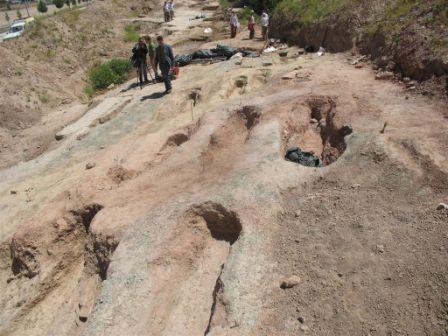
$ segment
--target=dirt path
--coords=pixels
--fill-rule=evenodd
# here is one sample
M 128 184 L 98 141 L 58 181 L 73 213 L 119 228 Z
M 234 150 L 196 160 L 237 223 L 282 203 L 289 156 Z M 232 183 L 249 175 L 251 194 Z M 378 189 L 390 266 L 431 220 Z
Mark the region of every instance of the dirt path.
M 403 88 L 391 82 L 375 81 L 373 71 L 352 67 L 345 54 L 297 56 L 297 48 L 290 48 L 286 59 L 273 52 L 258 58 L 183 67 L 171 95 L 162 96 L 163 85 L 146 85 L 142 90 L 133 88 L 131 82 L 108 93 L 81 118 L 60 132 L 61 144 L 34 160 L 0 171 L 0 217 L 2 221 L 0 260 L 1 315 L 0 334 L 8 335 L 320 335 L 443 335 L 448 327 L 447 286 L 448 212 L 436 209 L 438 203 L 448 201 L 448 157 L 447 109 L 443 102 L 406 94 Z M 189 29 L 189 18 L 197 8 L 192 1 L 188 14 L 178 14 L 169 42 L 181 46 L 189 45 L 192 31 L 200 32 L 206 22 Z M 295 146 L 312 151 L 329 165 L 323 168 L 310 168 L 283 160 L 287 148 Z M 245 46 L 245 36 L 241 35 L 229 44 Z

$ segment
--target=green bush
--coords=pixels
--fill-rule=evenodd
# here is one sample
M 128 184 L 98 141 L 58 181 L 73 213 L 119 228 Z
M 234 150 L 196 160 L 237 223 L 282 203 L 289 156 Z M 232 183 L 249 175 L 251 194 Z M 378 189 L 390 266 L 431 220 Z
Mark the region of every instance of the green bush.
M 37 5 L 37 10 L 41 13 L 46 13 L 48 10 L 46 3 L 44 1 L 40 0 Z
M 54 3 L 55 7 L 59 9 L 63 7 L 64 5 L 64 0 L 53 0 L 53 5 Z
M 17 9 L 16 14 L 17 18 L 20 19 L 22 18 L 22 15 L 19 9 L 18 11 Z
M 103 64 L 98 66 L 91 69 L 89 77 L 91 85 L 94 90 L 99 90 L 107 88 L 110 84 L 118 84 L 122 83 L 126 80 L 127 76 L 131 69 L 131 65 L 129 61 L 124 59 L 113 59 Z
M 118 82 L 115 84 L 119 83 L 123 83 L 126 79 L 129 72 L 131 71 L 132 67 L 129 61 L 124 59 L 112 59 L 107 63 L 108 65 L 111 69 L 118 77 Z

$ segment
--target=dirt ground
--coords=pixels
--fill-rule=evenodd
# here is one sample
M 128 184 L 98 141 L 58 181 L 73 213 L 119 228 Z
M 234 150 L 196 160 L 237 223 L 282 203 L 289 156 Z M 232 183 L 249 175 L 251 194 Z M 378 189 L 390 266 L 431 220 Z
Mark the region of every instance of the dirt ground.
M 440 202 L 448 203 L 448 109 L 445 102 L 409 93 L 401 84 L 376 79 L 369 67 L 355 68 L 351 53 L 302 55 L 296 47 L 290 47 L 286 58 L 275 52 L 257 58 L 191 65 L 182 68 L 171 95 L 163 95 L 163 84 L 148 85 L 140 90 L 133 80 L 106 93 L 58 133 L 62 139 L 35 159 L 0 170 L 0 303 L 0 335 L 276 335 L 339 335 L 392 336 L 448 335 L 448 210 L 436 210 Z M 178 8 L 176 19 L 167 28 L 173 30 L 167 39 L 178 53 L 193 49 L 204 28 L 212 24 L 216 31 L 212 41 L 202 41 L 206 46 L 222 42 L 234 46 L 247 46 L 247 31 L 228 41 L 226 28 L 219 22 L 189 20 L 208 3 L 192 1 Z M 327 164 L 321 168 L 306 167 L 283 159 L 287 149 L 296 146 L 312 152 Z M 263 45 L 259 40 L 250 43 L 255 50 Z

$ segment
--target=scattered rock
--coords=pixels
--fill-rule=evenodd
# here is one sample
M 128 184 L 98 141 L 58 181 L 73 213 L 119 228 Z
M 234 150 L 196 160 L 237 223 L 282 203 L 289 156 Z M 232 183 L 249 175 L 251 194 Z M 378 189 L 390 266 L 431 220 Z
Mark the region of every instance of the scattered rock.
M 386 67 L 386 70 L 389 71 L 394 71 L 396 68 L 396 63 L 393 61 L 389 61 L 389 62 Z
M 355 67 L 356 69 L 360 69 L 364 67 L 365 66 L 361 63 L 359 63 L 355 65 Z
M 440 203 L 437 207 L 437 210 L 448 210 L 448 205 L 444 203 Z
M 300 316 L 297 318 L 297 319 L 302 325 L 305 321 L 303 317 Z
M 376 80 L 384 80 L 391 79 L 395 76 L 394 75 L 392 72 L 388 71 L 381 71 L 377 73 L 375 77 Z
M 270 60 L 264 60 L 262 64 L 264 65 L 262 66 L 272 66 L 273 64 L 274 63 Z
M 292 288 L 296 286 L 300 283 L 301 280 L 299 276 L 295 276 L 295 275 L 283 280 L 282 281 L 280 284 L 280 288 L 283 289 L 287 289 Z
M 310 123 L 315 124 L 319 122 L 315 119 L 313 117 L 310 121 Z
M 377 253 L 381 253 L 381 254 L 385 252 L 385 249 L 383 245 L 376 245 L 376 249 Z
M 64 135 L 58 133 L 56 134 L 55 135 L 55 140 L 59 141 L 63 139 L 64 137 Z
M 114 83 L 110 84 L 107 88 L 109 90 L 113 89 L 115 86 L 115 84 Z
M 16 195 L 17 193 L 17 191 L 15 190 L 11 190 L 10 193 L 12 195 Z
M 306 326 L 302 325 L 300 328 L 303 332 L 304 330 L 304 332 L 309 330 L 310 329 Z
M 294 71 L 287 73 L 282 76 L 282 79 L 285 80 L 291 80 L 297 78 L 297 71 Z
M 87 171 L 88 170 L 93 168 L 97 165 L 96 164 L 92 162 L 88 162 L 85 167 Z

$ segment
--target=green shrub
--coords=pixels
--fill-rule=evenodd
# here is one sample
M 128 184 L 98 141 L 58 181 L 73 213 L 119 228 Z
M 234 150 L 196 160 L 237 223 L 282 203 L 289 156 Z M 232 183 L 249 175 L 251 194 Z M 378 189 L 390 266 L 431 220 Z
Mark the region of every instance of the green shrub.
M 94 95 L 95 91 L 91 86 L 88 86 L 84 88 L 84 93 L 87 97 L 91 98 Z
M 139 38 L 139 34 L 138 34 L 135 26 L 133 25 L 126 25 L 124 29 L 124 41 L 127 42 L 137 42 Z
M 107 63 L 111 69 L 118 77 L 118 82 L 115 84 L 122 83 L 126 80 L 128 74 L 131 70 L 132 69 L 131 65 L 129 61 L 124 59 L 112 59 Z
M 122 83 L 126 80 L 127 76 L 131 69 L 130 61 L 123 59 L 113 59 L 105 63 L 97 66 L 91 69 L 89 77 L 91 85 L 94 90 L 99 90 L 107 88 L 110 84 L 118 84 Z
M 63 7 L 64 5 L 64 0 L 53 0 L 53 5 L 54 3 L 55 7 L 59 9 Z
M 117 81 L 117 76 L 107 64 L 103 64 L 101 65 L 93 68 L 90 73 L 90 81 L 94 89 L 97 90 L 105 89 L 106 88 Z
M 19 9 L 18 11 L 17 9 L 16 14 L 17 18 L 20 19 L 22 18 L 22 15 Z
M 46 3 L 44 1 L 40 0 L 37 5 L 37 10 L 41 13 L 46 13 L 48 10 Z

